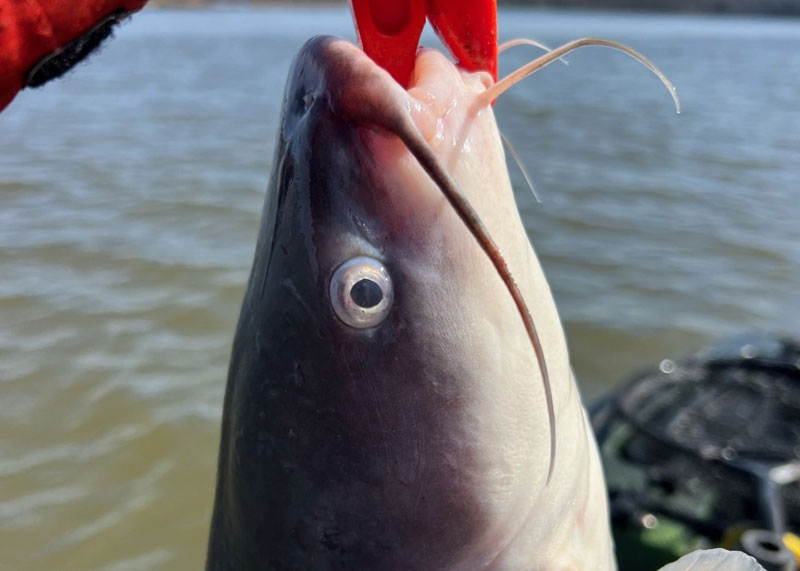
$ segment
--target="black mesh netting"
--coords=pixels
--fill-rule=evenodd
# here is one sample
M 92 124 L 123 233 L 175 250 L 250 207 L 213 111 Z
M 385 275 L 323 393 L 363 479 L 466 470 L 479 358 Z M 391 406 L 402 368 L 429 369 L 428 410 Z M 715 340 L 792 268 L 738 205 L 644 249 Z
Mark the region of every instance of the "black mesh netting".
M 744 343 L 737 356 L 708 354 L 677 362 L 663 361 L 659 368 L 639 375 L 592 411 L 592 420 L 601 446 L 614 518 L 645 512 L 664 515 L 686 524 L 712 540 L 718 540 L 734 525 L 750 525 L 770 529 L 782 523 L 792 531 L 800 530 L 800 388 L 800 345 L 790 340 L 773 340 L 769 352 Z

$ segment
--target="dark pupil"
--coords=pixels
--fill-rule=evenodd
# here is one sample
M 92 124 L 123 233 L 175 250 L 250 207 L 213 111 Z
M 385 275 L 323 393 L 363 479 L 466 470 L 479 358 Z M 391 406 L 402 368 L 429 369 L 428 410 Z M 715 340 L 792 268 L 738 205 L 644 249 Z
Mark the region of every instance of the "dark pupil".
M 351 298 L 357 305 L 363 308 L 371 308 L 379 304 L 383 298 L 383 294 L 379 285 L 373 281 L 365 278 L 353 285 L 350 291 Z

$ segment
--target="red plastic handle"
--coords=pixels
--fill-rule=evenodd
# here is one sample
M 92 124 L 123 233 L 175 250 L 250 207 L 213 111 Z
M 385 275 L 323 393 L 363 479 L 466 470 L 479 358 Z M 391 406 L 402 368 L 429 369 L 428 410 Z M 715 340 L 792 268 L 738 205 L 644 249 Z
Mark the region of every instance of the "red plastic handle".
M 497 75 L 497 17 L 496 0 L 349 0 L 359 42 L 363 50 L 379 65 L 385 69 L 403 86 L 407 86 L 413 67 L 420 36 L 427 16 L 434 29 L 460 66 L 469 71 L 487 70 L 496 81 Z
M 418 43 L 425 21 L 425 0 L 350 0 L 350 5 L 353 16 L 359 43 L 364 51 L 379 65 L 388 71 L 397 82 L 406 87 L 413 69 Z
M 496 0 L 427 0 L 427 16 L 436 33 L 447 47 L 460 66 L 469 71 L 487 71 L 497 81 L 497 13 Z

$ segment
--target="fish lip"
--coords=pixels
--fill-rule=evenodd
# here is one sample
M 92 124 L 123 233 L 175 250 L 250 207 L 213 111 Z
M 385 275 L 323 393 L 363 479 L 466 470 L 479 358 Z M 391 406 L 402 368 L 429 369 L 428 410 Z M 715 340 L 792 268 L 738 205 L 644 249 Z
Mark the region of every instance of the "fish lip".
M 304 102 L 312 101 L 311 106 L 323 105 L 335 116 L 352 124 L 397 132 L 400 126 L 410 118 L 425 140 L 430 142 L 436 137 L 444 140 L 447 130 L 458 131 L 467 117 L 471 97 L 489 88 L 494 82 L 487 72 L 467 73 L 460 69 L 439 50 L 431 48 L 419 48 L 407 90 L 399 84 L 358 47 L 347 40 L 338 36 L 322 35 L 313 37 L 305 43 L 296 59 L 290 76 L 298 78 L 294 85 L 287 86 L 287 93 L 295 99 L 289 102 L 294 112 L 301 112 Z M 459 113 L 453 113 L 455 108 L 460 108 Z

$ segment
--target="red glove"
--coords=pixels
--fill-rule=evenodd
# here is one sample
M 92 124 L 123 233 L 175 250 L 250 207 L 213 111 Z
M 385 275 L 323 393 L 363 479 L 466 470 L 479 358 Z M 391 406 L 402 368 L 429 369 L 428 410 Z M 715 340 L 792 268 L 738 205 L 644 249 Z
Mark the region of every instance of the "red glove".
M 4 108 L 23 86 L 37 86 L 63 73 L 84 57 L 110 34 L 112 26 L 126 15 L 142 8 L 147 0 L 0 0 L 0 111 Z M 437 33 L 462 67 L 471 71 L 486 70 L 496 79 L 497 65 L 496 1 L 491 0 L 350 0 L 360 41 L 366 53 L 391 73 L 401 84 L 406 85 L 413 67 L 418 41 L 427 15 Z
M 62 74 L 83 58 L 109 35 L 113 26 L 127 15 L 142 8 L 147 0 L 0 0 L 0 111 L 10 102 L 19 90 L 26 86 L 34 87 Z
M 406 86 L 412 72 L 419 39 L 427 17 L 437 34 L 450 51 L 460 66 L 470 71 L 485 70 L 497 80 L 497 23 L 496 0 L 349 0 L 360 45 L 372 59 L 391 74 L 401 85 Z

